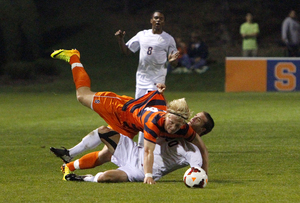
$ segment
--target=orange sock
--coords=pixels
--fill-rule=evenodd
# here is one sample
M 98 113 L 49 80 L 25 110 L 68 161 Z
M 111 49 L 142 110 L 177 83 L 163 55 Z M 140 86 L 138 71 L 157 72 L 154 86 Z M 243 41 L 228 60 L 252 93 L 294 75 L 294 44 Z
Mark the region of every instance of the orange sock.
M 74 63 L 81 63 L 80 60 L 80 59 L 77 55 L 73 55 L 70 57 L 70 61 L 69 64 L 72 65 Z
M 77 89 L 81 87 L 88 87 L 90 88 L 91 86 L 91 82 L 89 77 L 84 68 L 79 66 L 77 66 L 72 69 L 73 78 L 76 88 Z
M 74 166 L 74 161 L 72 162 L 70 162 L 65 165 L 69 168 L 70 171 L 75 171 L 76 170 Z
M 88 169 L 93 168 L 99 165 L 97 163 L 99 151 L 96 152 L 92 152 L 86 155 L 85 155 L 78 160 L 77 160 L 73 162 L 68 163 L 67 165 L 71 172 L 77 169 Z M 77 166 L 79 162 L 79 168 L 75 166 L 76 164 Z
M 76 88 L 77 89 L 81 87 L 91 87 L 91 84 L 90 79 L 88 75 L 83 67 L 83 66 L 80 61 L 79 57 L 76 55 L 74 55 L 70 57 L 70 62 L 72 69 L 73 78 Z

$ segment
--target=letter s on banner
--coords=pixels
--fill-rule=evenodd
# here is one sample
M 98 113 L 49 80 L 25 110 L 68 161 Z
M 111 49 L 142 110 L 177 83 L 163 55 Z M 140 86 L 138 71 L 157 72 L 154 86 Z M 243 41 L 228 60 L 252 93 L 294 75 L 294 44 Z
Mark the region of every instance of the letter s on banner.
M 297 68 L 296 67 L 292 62 L 280 62 L 275 66 L 274 73 L 275 77 L 279 80 L 275 80 L 274 83 L 275 88 L 279 91 L 292 91 L 296 88 L 297 80 L 296 76 L 293 74 L 296 73 Z

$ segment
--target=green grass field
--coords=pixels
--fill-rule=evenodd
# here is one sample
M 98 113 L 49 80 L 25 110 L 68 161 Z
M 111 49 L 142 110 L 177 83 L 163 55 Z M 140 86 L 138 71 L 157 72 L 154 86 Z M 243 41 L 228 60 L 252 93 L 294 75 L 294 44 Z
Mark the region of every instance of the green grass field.
M 97 114 L 79 104 L 76 100 L 74 93 L 50 93 L 0 93 L 0 151 L 1 155 L 0 160 L 0 202 L 299 202 L 300 198 L 300 146 L 299 110 L 300 93 L 233 93 L 211 92 L 204 93 L 198 92 L 167 92 L 165 97 L 169 100 L 185 96 L 193 112 L 205 110 L 211 113 L 216 123 L 214 131 L 202 138 L 208 147 L 210 155 L 209 182 L 205 189 L 187 189 L 182 181 L 182 176 L 187 167 L 174 172 L 166 176 L 154 185 L 146 185 L 142 183 L 126 183 L 108 184 L 64 182 L 60 170 L 61 161 L 48 151 L 50 146 L 61 146 L 70 147 L 78 143 L 84 135 L 99 126 L 105 124 Z M 97 168 L 78 172 L 78 174 L 94 173 L 116 167 L 110 163 Z M 130 95 L 134 92 L 119 92 Z

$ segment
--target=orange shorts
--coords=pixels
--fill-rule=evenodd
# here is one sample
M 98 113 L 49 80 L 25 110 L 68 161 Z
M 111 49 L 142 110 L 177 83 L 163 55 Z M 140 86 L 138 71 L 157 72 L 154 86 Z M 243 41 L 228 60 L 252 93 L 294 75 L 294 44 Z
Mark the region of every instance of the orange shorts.
M 133 99 L 132 97 L 126 96 L 125 95 L 121 96 L 116 94 L 112 92 L 97 92 L 94 96 L 92 105 L 92 109 L 101 116 L 110 127 L 114 130 L 133 139 L 133 138 L 138 132 L 136 129 L 132 129 L 127 127 L 123 125 L 125 112 L 121 111 L 124 104 Z

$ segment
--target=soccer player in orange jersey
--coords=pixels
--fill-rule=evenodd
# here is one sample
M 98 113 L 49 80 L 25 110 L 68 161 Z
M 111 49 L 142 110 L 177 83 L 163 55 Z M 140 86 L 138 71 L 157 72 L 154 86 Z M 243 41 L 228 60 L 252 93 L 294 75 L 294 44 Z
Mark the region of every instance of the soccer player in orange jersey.
M 190 115 L 190 111 L 184 99 L 174 100 L 171 108 L 166 109 L 165 100 L 162 94 L 166 85 L 158 84 L 158 90 L 149 93 L 140 98 L 136 99 L 126 96 L 121 96 L 111 92 L 95 92 L 91 91 L 90 79 L 84 68 L 80 61 L 80 54 L 78 50 L 65 50 L 61 49 L 53 52 L 51 55 L 52 58 L 63 60 L 71 64 L 73 77 L 76 88 L 77 99 L 82 104 L 98 113 L 109 125 L 113 129 L 120 133 L 132 138 L 140 131 L 144 131 L 144 170 L 145 176 L 144 183 L 151 184 L 155 183 L 152 176 L 153 159 L 154 159 L 153 153 L 157 137 L 182 138 L 193 143 L 200 149 L 203 160 L 203 164 L 202 168 L 207 172 L 208 168 L 208 153 L 204 143 L 198 134 L 185 122 Z

